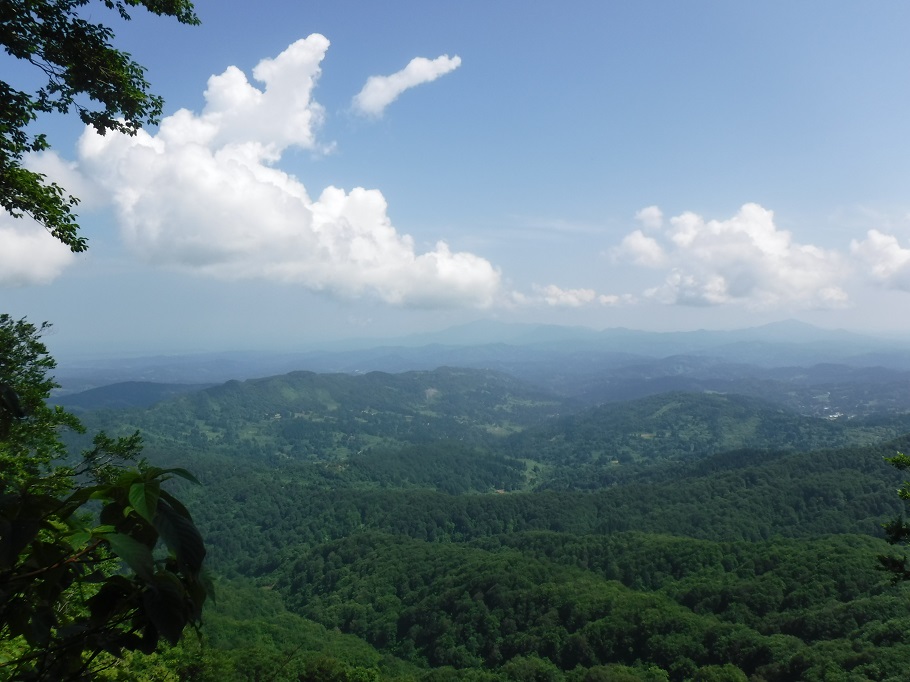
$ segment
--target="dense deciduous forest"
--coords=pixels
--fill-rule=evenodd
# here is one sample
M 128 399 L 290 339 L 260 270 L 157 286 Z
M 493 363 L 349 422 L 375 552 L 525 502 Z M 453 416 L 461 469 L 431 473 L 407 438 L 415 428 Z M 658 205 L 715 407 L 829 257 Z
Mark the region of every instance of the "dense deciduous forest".
M 202 635 L 150 656 L 132 654 L 108 674 L 182 679 L 425 680 L 900 680 L 910 661 L 910 595 L 880 569 L 878 557 L 889 553 L 880 524 L 902 512 L 895 491 L 902 478 L 884 459 L 910 447 L 910 426 L 903 414 L 847 419 L 810 418 L 755 397 L 676 392 L 591 407 L 490 371 L 444 369 L 401 374 L 333 375 L 298 373 L 195 390 L 142 408 L 85 411 L 86 425 L 120 435 L 141 428 L 152 463 L 189 465 L 204 486 L 177 485 L 207 541 L 209 569 L 218 577 L 218 603 L 207 608 Z

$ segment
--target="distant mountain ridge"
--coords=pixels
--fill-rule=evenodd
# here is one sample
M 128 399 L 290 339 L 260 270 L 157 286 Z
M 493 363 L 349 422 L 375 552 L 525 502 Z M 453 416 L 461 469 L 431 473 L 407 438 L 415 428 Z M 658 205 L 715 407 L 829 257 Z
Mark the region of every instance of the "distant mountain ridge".
M 910 351 L 870 342 L 864 354 L 854 355 L 865 338 L 846 332 L 823 330 L 799 323 L 782 323 L 748 330 L 662 334 L 616 329 L 599 332 L 566 327 L 539 328 L 526 325 L 495 325 L 492 330 L 501 337 L 508 333 L 513 342 L 524 338 L 523 346 L 499 342 L 476 346 L 463 345 L 386 346 L 362 350 L 275 355 L 250 353 L 168 357 L 112 361 L 105 369 L 82 367 L 82 379 L 65 373 L 57 378 L 73 392 L 79 385 L 119 384 L 79 395 L 62 393 L 54 401 L 76 410 L 149 406 L 162 397 L 196 389 L 200 383 L 214 385 L 232 378 L 246 379 L 279 375 L 292 371 L 361 375 L 375 371 L 398 373 L 453 367 L 501 372 L 554 394 L 590 405 L 636 399 L 668 392 L 712 392 L 747 395 L 777 403 L 801 414 L 830 417 L 910 412 Z M 804 343 L 773 340 L 800 337 Z M 466 332 L 456 329 L 453 335 L 464 339 Z M 143 381 L 119 381 L 139 375 Z
M 74 413 L 90 410 L 109 409 L 123 409 L 149 407 L 163 400 L 186 393 L 208 388 L 212 384 L 185 384 L 181 383 L 169 384 L 151 382 L 127 381 L 87 390 L 80 393 L 55 397 L 49 402 L 61 406 Z
M 619 328 L 596 330 L 587 328 L 503 323 L 485 321 L 454 327 L 440 332 L 393 339 L 334 343 L 331 350 L 309 350 L 297 352 L 234 352 L 62 362 L 56 376 L 67 393 L 125 381 L 148 381 L 162 383 L 217 383 L 233 379 L 245 379 L 297 371 L 360 373 L 372 371 L 397 372 L 451 366 L 495 369 L 545 383 L 552 372 L 546 369 L 558 361 L 581 375 L 613 367 L 677 355 L 703 356 L 726 362 L 767 367 L 808 366 L 820 363 L 835 363 L 859 367 L 881 365 L 910 371 L 910 350 L 906 345 L 840 330 L 825 330 L 792 320 L 748 329 L 728 331 L 650 332 Z

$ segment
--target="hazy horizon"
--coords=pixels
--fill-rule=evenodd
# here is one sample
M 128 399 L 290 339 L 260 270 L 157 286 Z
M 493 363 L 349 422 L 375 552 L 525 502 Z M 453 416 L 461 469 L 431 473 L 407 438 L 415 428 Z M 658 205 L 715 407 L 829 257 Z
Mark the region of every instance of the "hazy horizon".
M 664 331 L 621 326 L 593 327 L 582 325 L 562 325 L 546 323 L 519 323 L 482 319 L 434 330 L 377 336 L 356 336 L 299 342 L 289 345 L 274 344 L 205 347 L 175 346 L 166 349 L 160 346 L 93 348 L 68 347 L 57 343 L 58 339 L 52 326 L 44 338 L 52 355 L 58 359 L 58 364 L 98 360 L 126 360 L 133 358 L 212 356 L 237 354 L 288 355 L 299 353 L 327 353 L 390 347 L 417 348 L 434 345 L 470 347 L 501 343 L 512 345 L 527 343 L 529 336 L 536 332 L 554 331 L 567 338 L 583 338 L 588 335 L 607 335 L 611 332 L 627 332 L 673 336 L 706 333 L 729 334 L 747 338 L 768 340 L 761 332 L 772 331 L 772 340 L 793 343 L 818 343 L 817 339 L 799 338 L 803 332 L 814 338 L 816 332 L 820 334 L 843 335 L 843 340 L 869 341 L 870 347 L 882 345 L 898 349 L 905 345 L 903 335 L 850 330 L 837 327 L 825 328 L 790 318 L 767 323 L 741 327 L 680 329 Z

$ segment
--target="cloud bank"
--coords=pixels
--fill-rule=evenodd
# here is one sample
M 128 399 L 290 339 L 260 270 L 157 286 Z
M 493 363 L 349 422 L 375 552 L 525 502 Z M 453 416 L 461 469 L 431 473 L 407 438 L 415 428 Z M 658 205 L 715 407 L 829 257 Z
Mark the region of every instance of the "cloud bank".
M 855 240 L 851 241 L 851 252 L 862 265 L 862 269 L 873 282 L 886 288 L 903 291 L 910 291 L 910 249 L 902 247 L 897 238 L 874 229 L 868 232 L 865 240 L 861 241 Z
M 310 289 L 345 297 L 374 296 L 390 304 L 421 307 L 470 306 L 483 308 L 492 304 L 500 285 L 500 272 L 486 260 L 471 253 L 453 252 L 441 241 L 430 252 L 417 253 L 412 237 L 401 234 L 392 226 L 381 191 L 356 187 L 349 192 L 329 186 L 314 199 L 298 179 L 274 166 L 287 148 L 319 149 L 316 133 L 325 113 L 312 95 L 330 41 L 316 33 L 293 44 L 275 58 L 261 61 L 252 72 L 263 87 L 257 87 L 235 66 L 208 80 L 203 111 L 199 114 L 183 109 L 164 119 L 156 135 L 141 130 L 135 137 L 113 134 L 102 136 L 87 128 L 79 142 L 80 166 L 113 198 L 124 240 L 137 255 L 148 261 L 226 279 L 258 278 L 304 285 Z
M 552 307 L 564 307 L 575 308 L 595 304 L 610 306 L 619 304 L 623 300 L 620 296 L 599 294 L 594 290 L 585 288 L 565 289 L 552 285 L 534 287 L 540 300 Z
M 593 289 L 585 288 L 563 288 L 553 284 L 547 285 L 532 285 L 532 294 L 526 294 L 516 291 L 509 292 L 507 302 L 512 305 L 525 307 L 538 306 L 542 305 L 553 308 L 579 308 L 593 306 L 613 306 L 636 303 L 635 297 L 628 295 L 600 294 Z
M 662 213 L 654 206 L 638 212 L 637 217 L 654 236 L 638 229 L 627 235 L 614 251 L 614 255 L 643 267 L 667 271 L 664 282 L 646 291 L 646 296 L 668 304 L 707 305 L 738 303 L 756 307 L 795 305 L 806 307 L 836 307 L 846 303 L 847 295 L 839 285 L 846 267 L 844 260 L 838 253 L 794 241 L 791 234 L 775 226 L 772 212 L 756 204 L 744 204 L 733 218 L 725 220 L 707 220 L 693 213 L 687 213 L 671 218 L 667 227 L 663 225 Z
M 34 221 L 26 217 L 18 219 L 0 211 L 0 287 L 15 287 L 48 284 L 59 276 L 65 268 L 75 260 L 75 255 L 65 246 Z
M 396 100 L 403 92 L 418 85 L 430 82 L 460 67 L 461 59 L 457 55 L 451 58 L 447 54 L 432 60 L 421 57 L 413 58 L 404 69 L 387 76 L 371 76 L 362 89 L 353 99 L 353 109 L 363 115 L 377 117 L 382 115 L 386 107 Z

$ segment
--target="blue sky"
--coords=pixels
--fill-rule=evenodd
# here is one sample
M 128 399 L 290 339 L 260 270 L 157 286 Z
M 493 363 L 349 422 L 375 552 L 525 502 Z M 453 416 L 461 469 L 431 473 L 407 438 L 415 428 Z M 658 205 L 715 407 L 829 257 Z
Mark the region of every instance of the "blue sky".
M 200 28 L 139 15 L 129 24 L 113 22 L 119 44 L 146 66 L 153 89 L 167 99 L 165 122 L 134 139 L 85 135 L 78 121 L 56 117 L 44 122 L 55 152 L 29 162 L 84 198 L 80 214 L 91 247 L 86 255 L 70 256 L 32 225 L 0 216 L 0 310 L 55 324 L 49 343 L 55 352 L 167 353 L 200 350 L 292 348 L 339 338 L 391 336 L 438 329 L 477 319 L 653 329 L 737 328 L 793 317 L 825 327 L 906 333 L 910 283 L 910 140 L 908 117 L 910 5 L 894 2 L 576 2 L 263 2 L 257 3 L 199 1 Z

